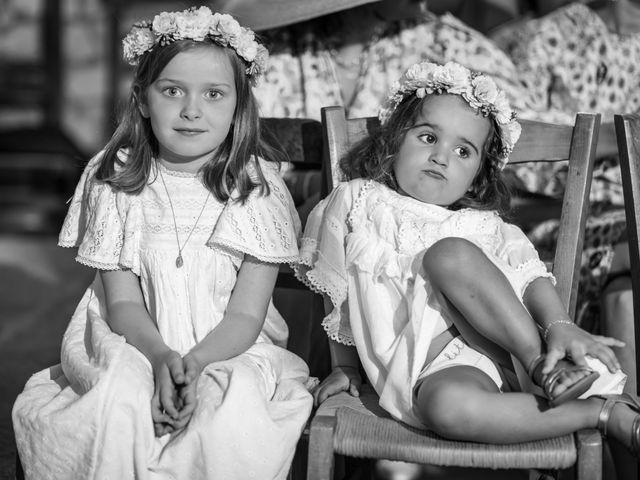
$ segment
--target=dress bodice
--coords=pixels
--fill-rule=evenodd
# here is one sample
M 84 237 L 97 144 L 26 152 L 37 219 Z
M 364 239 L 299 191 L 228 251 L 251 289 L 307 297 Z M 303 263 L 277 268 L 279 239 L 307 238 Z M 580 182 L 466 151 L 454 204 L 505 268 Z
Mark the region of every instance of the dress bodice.
M 166 343 L 177 351 L 185 353 L 206 336 L 222 320 L 236 281 L 237 273 L 246 254 L 271 263 L 291 262 L 297 258 L 297 238 L 300 226 L 291 198 L 275 167 L 263 161 L 259 161 L 270 191 L 268 196 L 255 189 L 245 202 L 219 200 L 204 186 L 199 175 L 169 170 L 158 163 L 154 164 L 147 186 L 137 195 L 126 194 L 92 178 L 99 156 L 87 166 L 72 201 L 60 235 L 59 244 L 66 247 L 78 246 L 78 262 L 103 270 L 129 269 L 138 275 L 146 306 Z M 284 345 L 288 334 L 285 322 L 271 304 L 259 340 Z

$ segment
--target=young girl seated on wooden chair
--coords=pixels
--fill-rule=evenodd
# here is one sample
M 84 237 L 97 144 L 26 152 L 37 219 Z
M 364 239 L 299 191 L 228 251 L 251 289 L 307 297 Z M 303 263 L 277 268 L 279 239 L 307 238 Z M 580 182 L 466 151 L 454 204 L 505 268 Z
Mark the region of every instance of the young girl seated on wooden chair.
M 398 82 L 380 114 L 381 130 L 354 147 L 341 166 L 350 180 L 341 184 L 311 212 L 303 239 L 300 264 L 295 268 L 300 279 L 329 299 L 333 307 L 323 324 L 331 340 L 333 371 L 313 392 L 317 403 L 342 390 L 357 396 L 361 382 L 358 359 L 380 398 L 380 405 L 396 419 L 450 438 L 493 443 L 520 442 L 556 436 L 596 425 L 638 453 L 640 438 L 640 406 L 635 398 L 619 396 L 625 377 L 611 348 L 621 341 L 592 335 L 573 324 L 554 288 L 554 280 L 521 229 L 502 220 L 498 213 L 508 205 L 509 195 L 500 175 L 521 132 L 503 92 L 498 90 L 492 79 L 455 64 L 420 63 L 411 67 Z M 515 366 L 537 385 L 544 396 L 522 392 L 511 374 Z
M 299 224 L 290 195 L 279 174 L 277 156 L 260 140 L 257 104 L 250 87 L 266 67 L 267 50 L 231 17 L 202 8 L 162 13 L 150 21 L 138 22 L 124 40 L 125 60 L 137 65 L 125 115 L 108 145 L 87 166 L 74 195 L 60 237 L 60 246 L 79 247 L 77 261 L 97 269 L 96 278 L 79 303 L 62 341 L 61 364 L 33 375 L 14 404 L 13 417 L 17 445 L 27 479 L 285 479 L 297 444 L 312 407 L 307 365 L 285 347 L 289 330 L 270 300 L 280 263 L 296 260 Z

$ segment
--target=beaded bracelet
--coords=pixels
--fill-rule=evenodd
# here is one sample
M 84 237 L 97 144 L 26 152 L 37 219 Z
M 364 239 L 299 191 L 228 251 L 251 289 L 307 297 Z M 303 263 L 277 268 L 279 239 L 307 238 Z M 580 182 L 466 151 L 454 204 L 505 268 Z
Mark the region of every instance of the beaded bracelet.
M 560 324 L 571 325 L 575 326 L 575 323 L 569 320 L 554 320 L 547 325 L 544 330 L 543 337 L 544 341 L 546 342 L 548 338 L 548 336 L 550 332 L 550 328 L 555 325 Z

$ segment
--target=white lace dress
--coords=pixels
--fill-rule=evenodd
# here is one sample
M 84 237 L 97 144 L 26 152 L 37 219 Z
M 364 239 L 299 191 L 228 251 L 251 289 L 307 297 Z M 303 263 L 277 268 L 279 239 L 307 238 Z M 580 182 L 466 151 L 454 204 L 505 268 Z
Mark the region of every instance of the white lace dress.
M 518 228 L 503 221 L 494 212 L 471 210 L 453 211 L 400 195 L 379 183 L 359 179 L 341 184 L 313 210 L 308 219 L 302 241 L 300 265 L 295 266 L 297 276 L 313 289 L 325 294 L 331 299 L 334 309 L 322 322 L 330 338 L 343 344 L 356 346 L 363 366 L 372 385 L 380 397 L 380 405 L 395 418 L 419 428 L 424 428 L 412 410 L 413 387 L 424 367 L 428 349 L 432 339 L 451 325 L 453 313 L 438 301 L 421 271 L 423 254 L 437 240 L 447 237 L 463 237 L 478 245 L 506 276 L 517 295 L 521 298 L 528 284 L 538 277 L 552 277 L 526 237 Z
M 111 330 L 105 320 L 104 291 L 98 275 L 81 300 L 64 335 L 60 364 L 33 375 L 14 404 L 13 417 L 17 446 L 28 479 L 285 479 L 297 441 L 311 410 L 312 399 L 304 384 L 309 380 L 306 363 L 285 349 L 288 331 L 285 323 L 271 303 L 259 339 L 247 352 L 229 360 L 208 365 L 199 379 L 196 410 L 185 430 L 156 439 L 149 407 L 154 388 L 151 366 L 144 355 Z M 296 259 L 299 222 L 288 192 L 274 166 L 260 161 L 272 193 L 261 197 L 255 190 L 245 204 L 219 202 L 212 195 L 182 253 L 184 266 L 176 268 L 177 248 L 173 218 L 167 195 L 156 171 L 140 196 L 114 193 L 109 186 L 91 180 L 96 158 L 87 167 L 76 190 L 59 239 L 61 247 L 78 247 L 78 262 L 103 270 L 128 268 L 138 275 L 148 310 L 167 344 L 184 355 L 222 320 L 242 260 L 246 253 L 266 262 L 290 262 Z M 169 171 L 160 165 L 173 204 L 180 241 L 184 242 L 208 194 L 197 176 Z

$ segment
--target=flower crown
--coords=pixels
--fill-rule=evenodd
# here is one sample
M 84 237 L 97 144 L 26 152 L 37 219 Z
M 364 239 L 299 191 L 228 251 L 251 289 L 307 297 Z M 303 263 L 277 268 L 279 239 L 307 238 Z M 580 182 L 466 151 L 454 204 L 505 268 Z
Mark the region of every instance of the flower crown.
M 241 26 L 231 15 L 211 12 L 209 8 L 204 6 L 199 8 L 192 7 L 181 12 L 163 12 L 155 16 L 153 21 L 144 21 L 136 23 L 123 40 L 123 54 L 125 61 L 132 65 L 137 65 L 141 57 L 158 45 L 164 46 L 179 40 L 187 39 L 195 41 L 201 41 L 208 39 L 223 47 L 231 47 L 247 64 L 246 73 L 253 81 L 265 71 L 268 54 L 267 49 L 255 40 L 254 32 Z
M 511 110 L 504 91 L 498 89 L 494 81 L 490 77 L 470 70 L 454 62 L 449 62 L 444 65 L 426 62 L 413 64 L 404 74 L 399 81 L 395 82 L 386 101 L 379 112 L 379 119 L 383 124 L 389 119 L 393 112 L 406 97 L 415 93 L 418 98 L 423 98 L 427 95 L 445 93 L 459 95 L 474 109 L 486 117 L 490 117 L 495 120 L 501 140 L 502 148 L 499 154 L 500 168 L 504 168 L 512 151 L 521 133 L 521 128 L 515 117 L 515 113 Z

